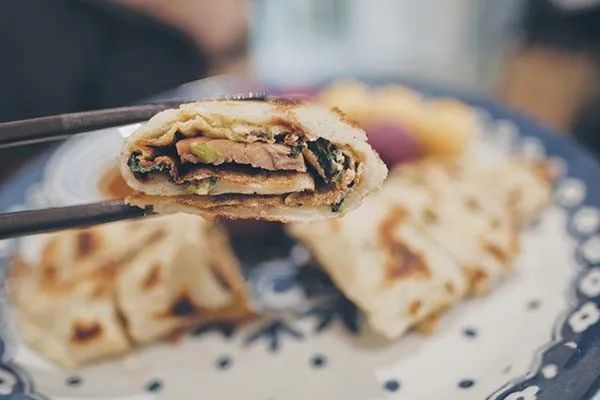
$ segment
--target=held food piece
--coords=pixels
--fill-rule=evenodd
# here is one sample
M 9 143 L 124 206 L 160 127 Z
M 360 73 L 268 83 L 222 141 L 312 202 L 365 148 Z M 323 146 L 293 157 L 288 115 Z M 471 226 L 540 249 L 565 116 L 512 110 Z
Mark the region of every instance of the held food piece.
M 44 248 L 39 262 L 29 264 L 17 259 L 10 271 L 9 288 L 17 319 L 23 336 L 27 342 L 45 356 L 65 367 L 73 368 L 90 361 L 121 354 L 130 350 L 136 345 L 153 341 L 207 319 L 241 320 L 251 315 L 246 289 L 236 260 L 232 254 L 226 237 L 219 227 L 200 219 L 179 215 L 174 215 L 135 221 L 109 224 L 89 229 L 62 232 L 51 237 Z
M 201 214 L 206 217 L 250 218 L 280 221 L 303 221 L 336 217 L 358 206 L 363 198 L 380 187 L 387 174 L 387 168 L 367 142 L 365 132 L 348 121 L 340 112 L 315 105 L 276 101 L 205 101 L 181 105 L 179 109 L 167 110 L 156 115 L 128 139 L 122 152 L 121 171 L 128 185 L 138 192 L 128 197 L 128 203 L 142 207 L 151 206 L 158 213 L 184 212 Z
M 437 315 L 469 293 L 481 294 L 489 291 L 493 284 L 509 271 L 518 252 L 519 229 L 543 210 L 550 200 L 550 180 L 536 164 L 511 162 L 505 165 L 490 167 L 454 161 L 442 162 L 429 160 L 398 167 L 391 173 L 383 188 L 356 211 L 334 221 L 290 225 L 290 232 L 307 246 L 344 294 L 361 308 L 373 328 L 389 338 L 396 338 L 408 329 Z

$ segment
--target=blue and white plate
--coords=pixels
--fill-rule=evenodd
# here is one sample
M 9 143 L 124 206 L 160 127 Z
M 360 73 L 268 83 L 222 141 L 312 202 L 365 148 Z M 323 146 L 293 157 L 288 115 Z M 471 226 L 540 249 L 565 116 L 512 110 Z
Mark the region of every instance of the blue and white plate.
M 600 399 L 600 193 L 600 167 L 584 151 L 544 127 L 484 100 L 462 97 L 477 108 L 485 126 L 486 138 L 501 150 L 549 156 L 564 173 L 555 186 L 554 204 L 535 226 L 524 234 L 523 249 L 514 273 L 489 296 L 468 300 L 444 315 L 436 332 L 431 337 L 413 333 L 391 343 L 382 342 L 368 330 L 356 308 L 341 296 L 324 274 L 311 265 L 306 250 L 286 237 L 274 240 L 260 259 L 244 252 L 244 243 L 237 244 L 255 301 L 267 316 L 242 328 L 223 324 L 201 325 L 176 344 L 161 343 L 141 349 L 121 359 L 100 363 L 79 370 L 76 375 L 57 368 L 24 345 L 12 325 L 9 304 L 0 290 L 0 399 L 110 399 L 114 400 L 185 399 L 304 400 L 309 399 L 399 399 L 420 400 L 453 399 L 565 400 Z M 124 135 L 131 131 L 131 126 L 99 132 L 70 140 L 33 163 L 0 189 L 0 210 L 87 202 L 99 199 L 98 172 L 112 166 Z M 37 238 L 0 242 L 0 255 L 4 264 L 13 252 L 35 253 Z

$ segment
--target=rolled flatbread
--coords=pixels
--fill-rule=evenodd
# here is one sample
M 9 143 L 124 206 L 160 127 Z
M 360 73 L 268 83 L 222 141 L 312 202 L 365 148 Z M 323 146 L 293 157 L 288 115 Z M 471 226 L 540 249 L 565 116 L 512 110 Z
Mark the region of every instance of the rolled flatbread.
M 377 154 L 367 143 L 365 131 L 346 119 L 341 112 L 316 105 L 279 101 L 202 101 L 182 105 L 177 109 L 167 110 L 156 115 L 127 139 L 122 152 L 120 164 L 122 174 L 128 185 L 138 192 L 127 198 L 127 203 L 142 207 L 151 206 L 155 212 L 164 213 L 183 212 L 200 214 L 206 217 L 248 218 L 281 221 L 305 221 L 337 217 L 358 206 L 363 198 L 381 186 L 387 174 L 387 169 Z
M 10 272 L 9 291 L 23 339 L 49 359 L 67 368 L 73 368 L 87 362 L 124 353 L 141 344 L 153 341 L 202 321 L 213 319 L 233 321 L 248 318 L 252 312 L 238 263 L 229 246 L 228 240 L 221 228 L 202 219 L 181 215 L 171 215 L 141 220 L 108 224 L 88 229 L 67 231 L 52 235 L 43 250 L 38 263 L 16 260 Z

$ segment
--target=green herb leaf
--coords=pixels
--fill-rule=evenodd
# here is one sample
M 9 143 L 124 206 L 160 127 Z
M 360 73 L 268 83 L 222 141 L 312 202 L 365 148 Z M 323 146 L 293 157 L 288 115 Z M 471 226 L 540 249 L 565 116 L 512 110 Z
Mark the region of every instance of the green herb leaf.
M 151 166 L 147 167 L 142 166 L 140 162 L 140 154 L 136 153 L 132 153 L 128 160 L 128 166 L 132 172 L 136 173 L 145 174 L 159 172 L 168 171 L 168 166 L 163 164 L 164 165 L 157 165 L 155 164 Z
M 306 149 L 306 145 L 305 143 L 301 143 L 292 147 L 291 151 L 290 152 L 290 156 L 295 157 L 296 157 L 302 152 L 305 147 Z
M 331 210 L 333 213 L 337 213 L 341 212 L 343 207 L 344 201 L 343 197 L 340 201 L 332 205 L 331 206 Z
M 314 141 L 308 143 L 308 147 L 315 155 L 319 164 L 325 173 L 326 176 L 329 180 L 334 175 L 336 171 L 334 167 L 334 163 L 335 157 L 332 150 L 330 148 L 330 144 L 326 139 L 319 138 L 318 140 Z
M 335 184 L 339 183 L 343 175 L 344 171 L 345 170 L 340 170 L 335 174 L 331 180 L 331 182 Z

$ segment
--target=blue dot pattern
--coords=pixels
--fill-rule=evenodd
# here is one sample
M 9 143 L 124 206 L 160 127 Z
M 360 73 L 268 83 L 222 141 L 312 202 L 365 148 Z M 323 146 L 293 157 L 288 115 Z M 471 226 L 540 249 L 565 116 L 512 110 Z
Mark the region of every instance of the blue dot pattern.
M 398 391 L 400 387 L 400 383 L 397 380 L 393 379 L 385 382 L 384 387 L 387 391 L 394 392 Z
M 463 379 L 465 380 L 461 380 L 458 384 L 459 387 L 463 389 L 467 389 L 473 386 L 474 385 L 474 381 L 469 379 Z
M 149 392 L 157 392 L 161 390 L 163 385 L 162 385 L 161 381 L 157 380 L 151 380 L 146 386 L 146 390 Z
M 325 357 L 322 355 L 315 355 L 311 360 L 311 364 L 316 368 L 320 368 L 324 366 L 325 365 L 327 361 Z
M 227 369 L 230 367 L 232 362 L 231 361 L 230 357 L 226 356 L 221 356 L 217 361 L 217 367 L 222 370 Z
M 82 379 L 78 376 L 72 376 L 68 378 L 67 377 L 66 384 L 70 386 L 77 386 L 81 384 L 82 383 Z
M 478 334 L 477 330 L 473 328 L 465 328 L 463 332 L 464 335 L 468 337 L 476 337 Z
M 530 310 L 535 310 L 539 308 L 540 306 L 540 301 L 536 299 L 532 300 L 527 303 L 527 309 Z

